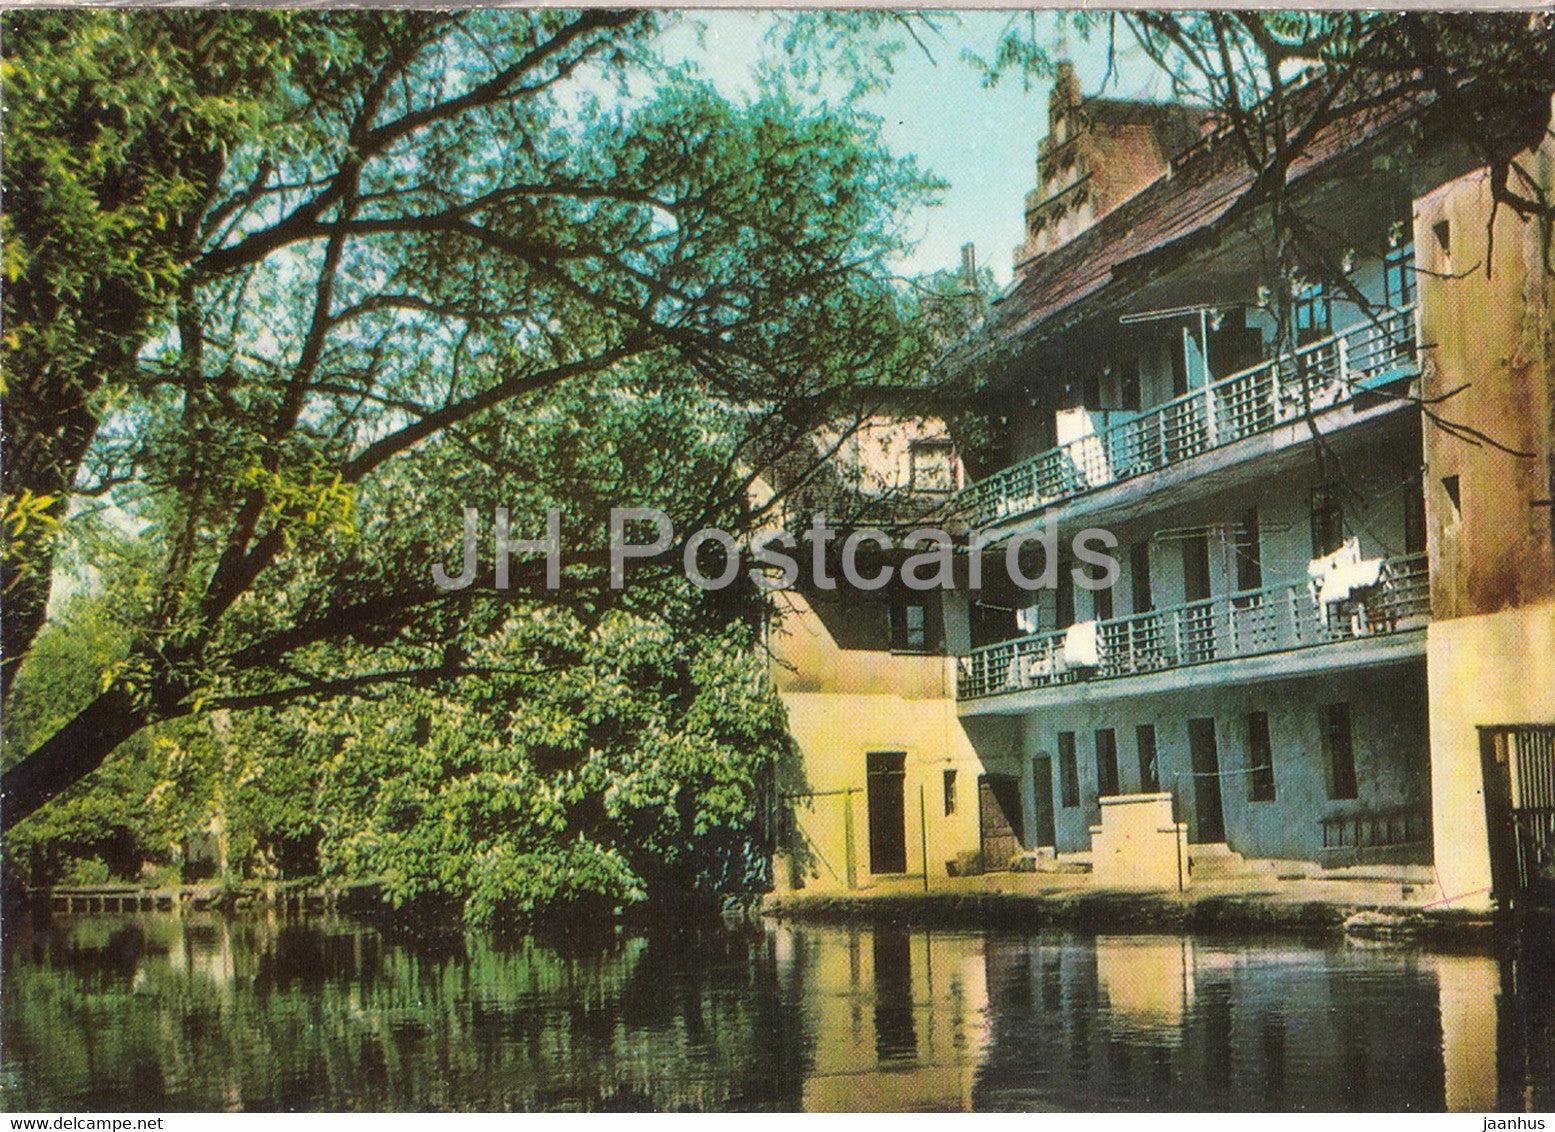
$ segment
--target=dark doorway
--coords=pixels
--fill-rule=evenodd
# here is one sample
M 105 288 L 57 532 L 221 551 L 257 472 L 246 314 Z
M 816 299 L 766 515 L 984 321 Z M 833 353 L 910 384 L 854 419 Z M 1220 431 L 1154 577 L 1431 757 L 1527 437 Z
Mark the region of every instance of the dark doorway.
M 866 755 L 868 817 L 869 824 L 870 870 L 873 874 L 906 872 L 906 850 L 904 802 L 905 754 L 900 752 L 871 752 Z
M 1133 544 L 1130 553 L 1130 566 L 1132 601 L 1132 612 L 1136 614 L 1148 612 L 1154 609 L 1153 591 L 1151 575 L 1149 544 L 1145 542 Z
M 1172 379 L 1172 398 L 1184 397 L 1188 391 L 1188 373 L 1187 360 L 1188 338 L 1185 330 L 1180 348 L 1172 348 L 1168 350 Z
M 1258 364 L 1264 359 L 1263 335 L 1258 328 L 1245 326 L 1245 317 L 1232 314 L 1227 316 L 1220 329 L 1211 331 L 1209 352 L 1213 363 L 1213 370 L 1217 377 L 1225 377 L 1242 371 Z
M 1182 543 L 1184 579 L 1184 599 L 1191 602 L 1209 599 L 1211 593 L 1208 535 L 1204 531 L 1187 536 Z
M 1098 786 L 1098 797 L 1116 796 L 1120 793 L 1120 782 L 1117 751 L 1116 735 L 1114 729 L 1099 729 L 1095 733 Z
M 1225 841 L 1225 832 L 1214 718 L 1201 718 L 1188 720 L 1192 769 L 1194 776 L 1194 785 L 1196 828 L 1193 840 L 1198 843 L 1217 843 Z
M 1184 663 L 1198 663 L 1213 660 L 1216 656 L 1215 641 L 1214 607 L 1207 604 L 1199 604 L 1182 612 L 1181 658 Z M 1185 538 L 1182 545 L 1185 602 L 1203 602 L 1211 596 L 1209 544 L 1207 533 L 1200 532 Z
M 1006 869 L 1010 861 L 1020 850 L 1024 839 L 1019 782 L 1017 776 L 989 774 L 979 778 L 979 805 L 981 846 L 985 868 L 996 871 Z
M 1051 757 L 1041 755 L 1033 760 L 1036 836 L 1035 845 L 1039 847 L 1056 847 L 1056 830 Z
M 1136 737 L 1141 788 L 1142 792 L 1153 793 L 1161 791 L 1160 783 L 1155 728 L 1153 724 L 1143 724 L 1136 727 Z
M 1492 896 L 1504 906 L 1529 903 L 1555 907 L 1555 724 L 1487 727 L 1479 729 L 1492 877 Z

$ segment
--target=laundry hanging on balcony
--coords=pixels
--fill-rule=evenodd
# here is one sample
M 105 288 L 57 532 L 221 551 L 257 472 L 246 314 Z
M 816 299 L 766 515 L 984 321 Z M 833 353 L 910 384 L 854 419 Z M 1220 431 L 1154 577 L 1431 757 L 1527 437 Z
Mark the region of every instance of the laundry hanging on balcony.
M 1350 537 L 1336 552 L 1311 561 L 1308 568 L 1309 585 L 1314 602 L 1325 608 L 1331 604 L 1350 599 L 1380 584 L 1384 562 L 1381 558 L 1361 559 L 1358 537 Z
M 1384 560 L 1380 558 L 1360 560 L 1342 567 L 1328 575 L 1322 588 L 1322 600 L 1325 604 L 1357 598 L 1380 583 Z
M 1071 668 L 1097 668 L 1100 664 L 1099 622 L 1093 620 L 1072 624 L 1066 631 L 1063 648 L 1063 654 L 1066 665 Z
M 1114 478 L 1104 443 L 1097 433 L 1096 424 L 1090 412 L 1084 406 L 1057 411 L 1055 415 L 1056 440 L 1073 465 L 1073 474 L 1077 480 L 1075 487 L 1080 490 L 1110 483 Z

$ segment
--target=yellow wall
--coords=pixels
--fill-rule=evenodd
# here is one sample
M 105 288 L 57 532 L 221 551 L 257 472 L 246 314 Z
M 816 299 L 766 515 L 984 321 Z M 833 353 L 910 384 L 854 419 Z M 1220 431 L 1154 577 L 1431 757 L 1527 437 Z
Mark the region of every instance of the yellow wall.
M 845 483 L 866 495 L 914 490 L 911 453 L 914 442 L 931 440 L 950 441 L 948 428 L 943 421 L 933 418 L 910 419 L 876 416 L 859 423 L 851 421 L 818 432 L 813 439 L 817 453 L 831 453 L 834 468 Z M 954 467 L 956 488 L 965 480 L 958 460 Z
M 1455 907 L 1486 909 L 1491 879 L 1477 726 L 1555 721 L 1555 601 L 1541 606 L 1484 616 L 1458 618 L 1432 623 L 1427 632 L 1435 860 L 1443 897 Z
M 801 752 L 805 782 L 790 792 L 812 792 L 822 796 L 789 800 L 802 839 L 803 885 L 808 889 L 844 888 L 847 882 L 847 822 L 843 807 L 851 804 L 854 876 L 859 887 L 870 887 L 866 755 L 872 751 L 899 751 L 906 754 L 904 800 L 908 874 L 922 874 L 923 844 L 920 828 L 927 827 L 930 878 L 947 876 L 946 861 L 978 847 L 977 780 L 983 769 L 956 716 L 953 699 L 911 700 L 888 694 L 783 693 L 791 733 Z M 956 813 L 944 814 L 943 772 L 956 770 Z M 780 890 L 791 886 L 789 870 L 782 861 L 773 871 Z M 855 788 L 852 794 L 840 795 L 829 792 Z M 920 826 L 920 787 L 923 801 Z
M 770 677 L 787 710 L 789 730 L 800 755 L 795 774 L 779 785 L 799 833 L 773 863 L 777 890 L 845 888 L 851 879 L 859 887 L 870 886 L 866 758 L 870 752 L 902 752 L 905 756 L 904 809 L 908 875 L 922 874 L 926 826 L 930 876 L 946 876 L 946 861 L 979 846 L 977 780 L 983 769 L 956 716 L 954 659 L 948 656 L 893 653 L 885 645 L 890 640 L 885 594 L 851 592 L 841 580 L 834 545 L 827 569 L 840 588 L 819 593 L 810 585 L 811 547 L 802 540 L 792 554 L 800 564 L 803 587 L 773 594 L 777 613 L 767 639 Z M 844 441 L 836 433 L 816 436 L 817 452 L 832 452 L 842 482 L 865 493 L 909 490 L 911 486 L 912 442 L 947 437 L 944 423 L 933 419 L 902 420 L 880 417 L 867 421 Z M 939 592 L 924 593 L 931 637 L 944 636 Z M 944 771 L 956 770 L 956 813 L 946 816 Z M 757 506 L 770 498 L 771 486 L 763 479 L 753 486 L 752 499 Z M 789 530 L 797 536 L 810 517 L 804 514 Z M 849 848 L 847 810 L 851 810 L 851 854 Z
M 1457 906 L 1486 907 L 1491 880 L 1478 732 L 1479 726 L 1555 721 L 1555 512 L 1537 502 L 1555 491 L 1555 322 L 1546 263 L 1549 235 L 1505 206 L 1497 211 L 1492 250 L 1487 225 L 1492 204 L 1488 175 L 1482 170 L 1443 185 L 1415 204 L 1414 238 L 1419 276 L 1423 395 L 1442 418 L 1474 429 L 1526 457 L 1471 443 L 1427 422 L 1424 428 L 1424 478 L 1433 621 L 1427 632 L 1435 856 L 1443 897 Z M 1539 152 L 1523 155 L 1519 164 L 1545 186 L 1555 186 L 1555 145 L 1547 141 Z M 1453 507 L 1444 480 L 1457 477 L 1460 506 Z
M 818 611 L 806 596 L 792 591 L 773 595 L 780 615 L 768 638 L 773 659 L 772 678 L 776 687 L 784 693 L 826 692 L 887 695 L 914 700 L 953 698 L 955 690 L 953 661 L 945 656 L 898 654 L 879 648 L 847 648 L 837 638 L 879 641 L 888 639 L 885 610 L 878 597 L 841 590 Z M 927 601 L 938 602 L 938 593 L 924 595 Z

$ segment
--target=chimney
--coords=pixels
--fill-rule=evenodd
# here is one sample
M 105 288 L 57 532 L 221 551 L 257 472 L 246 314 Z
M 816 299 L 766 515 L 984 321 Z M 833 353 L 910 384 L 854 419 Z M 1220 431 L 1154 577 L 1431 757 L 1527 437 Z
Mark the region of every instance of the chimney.
M 961 252 L 961 271 L 962 281 L 965 288 L 967 316 L 975 322 L 979 320 L 983 314 L 981 293 L 978 287 L 977 266 L 977 255 L 974 243 L 969 242 L 962 245 Z

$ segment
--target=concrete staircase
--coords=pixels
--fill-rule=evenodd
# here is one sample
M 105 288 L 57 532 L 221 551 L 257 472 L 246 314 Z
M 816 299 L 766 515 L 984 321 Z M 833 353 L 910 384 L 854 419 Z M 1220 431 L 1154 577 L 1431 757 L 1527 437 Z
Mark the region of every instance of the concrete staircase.
M 1190 882 L 1248 876 L 1256 871 L 1240 853 L 1232 850 L 1224 843 L 1194 843 L 1187 846 Z

